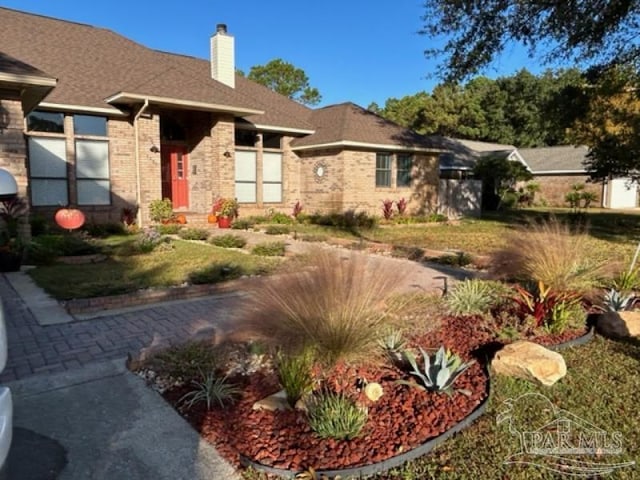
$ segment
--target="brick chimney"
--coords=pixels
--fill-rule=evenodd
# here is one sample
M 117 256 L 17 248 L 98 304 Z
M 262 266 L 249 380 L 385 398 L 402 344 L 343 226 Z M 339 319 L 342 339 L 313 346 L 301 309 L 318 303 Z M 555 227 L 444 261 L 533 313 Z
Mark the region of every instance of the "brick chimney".
M 216 27 L 216 33 L 211 37 L 210 46 L 211 74 L 212 78 L 235 89 L 235 72 L 234 49 L 234 37 L 227 33 L 227 26 L 224 24 L 218 24 Z

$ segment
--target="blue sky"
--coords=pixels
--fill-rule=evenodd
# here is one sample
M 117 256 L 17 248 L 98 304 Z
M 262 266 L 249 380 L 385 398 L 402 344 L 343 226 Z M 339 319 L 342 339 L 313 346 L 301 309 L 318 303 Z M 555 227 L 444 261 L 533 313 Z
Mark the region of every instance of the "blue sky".
M 365 107 L 374 101 L 382 106 L 387 98 L 411 95 L 423 90 L 430 91 L 439 80 L 428 76 L 436 71 L 436 62 L 424 58 L 423 51 L 431 46 L 427 37 L 420 35 L 423 0 L 399 0 L 395 2 L 363 0 L 328 0 L 310 3 L 288 0 L 188 0 L 176 1 L 110 0 L 106 2 L 63 0 L 3 0 L 2 6 L 107 28 L 152 48 L 204 58 L 208 58 L 209 38 L 218 23 L 226 23 L 236 42 L 236 66 L 248 73 L 251 66 L 266 63 L 275 58 L 281 58 L 304 70 L 310 79 L 311 85 L 317 87 L 323 96 L 322 106 L 351 100 Z M 536 73 L 543 70 L 528 59 L 521 47 L 513 46 L 484 73 L 491 77 L 510 74 L 524 67 Z

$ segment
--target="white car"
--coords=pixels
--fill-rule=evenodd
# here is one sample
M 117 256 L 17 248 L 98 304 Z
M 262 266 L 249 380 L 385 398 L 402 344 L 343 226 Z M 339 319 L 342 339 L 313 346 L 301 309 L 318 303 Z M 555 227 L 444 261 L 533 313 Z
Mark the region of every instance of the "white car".
M 12 441 L 13 419 L 13 405 L 11 392 L 8 387 L 0 385 L 0 467 L 5 466 L 6 461 Z M 5 313 L 1 297 L 0 300 L 0 373 L 5 369 L 7 359 L 8 347 L 5 319 Z

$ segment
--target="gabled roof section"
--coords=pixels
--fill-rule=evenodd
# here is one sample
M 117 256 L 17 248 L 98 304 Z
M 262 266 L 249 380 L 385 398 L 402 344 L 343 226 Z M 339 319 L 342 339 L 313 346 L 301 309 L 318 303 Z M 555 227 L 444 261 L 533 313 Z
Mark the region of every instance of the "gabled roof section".
M 584 163 L 589 152 L 588 146 L 555 146 L 553 147 L 531 148 L 525 148 L 519 150 L 522 156 L 528 165 L 533 174 L 539 174 L 544 173 L 551 174 L 555 173 L 559 174 L 564 173 L 588 173 Z
M 125 104 L 140 102 L 143 97 L 154 97 L 158 103 L 183 108 L 189 108 L 229 112 L 239 116 L 249 117 L 251 122 L 266 127 L 281 127 L 308 133 L 314 129 L 307 121 L 310 110 L 283 96 L 277 94 L 246 79 L 239 79 L 235 89 L 211 78 L 209 61 L 192 57 L 153 50 L 126 38 L 110 30 L 0 7 L 0 47 L 8 55 L 24 63 L 47 72 L 58 79 L 58 84 L 47 98 L 46 107 L 83 111 L 99 111 L 116 115 L 122 113 L 120 107 Z
M 445 137 L 440 137 L 443 147 L 447 152 L 440 155 L 440 170 L 473 170 L 479 159 L 491 157 L 505 158 L 509 160 L 519 161 L 527 166 L 519 152 L 514 146 L 494 143 L 475 141 Z
M 33 66 L 23 62 L 3 52 L 0 52 L 0 88 L 5 88 L 19 91 L 23 110 L 26 114 L 33 109 L 55 87 L 57 80 L 49 75 Z
M 308 150 L 321 148 L 342 147 L 355 147 L 413 151 L 420 150 L 437 151 L 438 147 L 431 137 L 425 137 L 381 117 L 353 103 L 348 102 L 329 106 L 312 111 L 310 118 L 311 123 L 316 126 L 316 132 L 311 135 L 292 141 L 292 150 Z

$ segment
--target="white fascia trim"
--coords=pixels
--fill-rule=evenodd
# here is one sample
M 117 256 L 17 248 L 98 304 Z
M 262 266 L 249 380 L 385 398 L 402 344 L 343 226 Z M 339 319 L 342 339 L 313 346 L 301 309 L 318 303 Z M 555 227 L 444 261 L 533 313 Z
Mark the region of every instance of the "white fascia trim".
M 20 84 L 25 85 L 36 86 L 55 87 L 57 84 L 57 79 L 50 77 L 44 77 L 28 75 L 24 75 L 5 73 L 0 73 L 0 82 L 6 82 Z
M 257 124 L 253 124 L 256 129 L 267 131 L 289 133 L 297 133 L 309 135 L 315 133 L 315 130 L 300 129 L 296 128 L 267 125 Z
M 509 154 L 508 159 L 512 161 L 517 161 L 521 163 L 525 168 L 531 172 L 532 171 L 530 167 L 524 159 L 520 154 L 518 150 L 514 150 Z
M 534 171 L 530 172 L 534 175 L 551 174 L 589 174 L 589 172 L 585 170 L 543 170 L 539 171 Z
M 420 152 L 443 153 L 447 151 L 447 150 L 433 148 L 415 147 L 398 145 L 380 144 L 367 143 L 363 142 L 345 141 L 340 141 L 338 142 L 333 142 L 329 143 L 312 145 L 308 146 L 292 147 L 293 151 L 338 147 L 356 147 L 374 149 L 385 151 L 401 151 Z
M 115 116 L 128 116 L 128 113 L 112 108 L 108 108 L 92 107 L 79 105 L 61 104 L 47 102 L 43 102 L 38 104 L 37 108 L 41 108 L 59 111 L 72 112 L 100 113 Z
M 456 170 L 469 171 L 473 170 L 473 167 L 467 167 L 463 166 L 459 167 L 453 166 L 440 166 L 439 169 L 442 170 Z
M 142 102 L 148 100 L 149 102 L 168 105 L 173 105 L 208 111 L 213 111 L 229 113 L 240 115 L 245 115 L 264 114 L 265 112 L 261 110 L 250 109 L 246 108 L 236 108 L 225 105 L 213 104 L 202 102 L 183 100 L 167 97 L 152 96 L 128 93 L 126 92 L 120 92 L 104 100 L 108 103 L 119 101 L 130 100 Z

